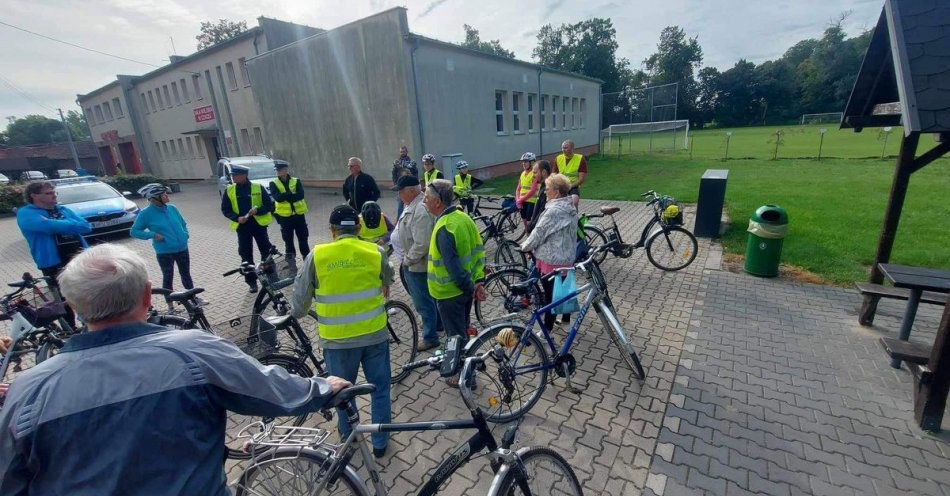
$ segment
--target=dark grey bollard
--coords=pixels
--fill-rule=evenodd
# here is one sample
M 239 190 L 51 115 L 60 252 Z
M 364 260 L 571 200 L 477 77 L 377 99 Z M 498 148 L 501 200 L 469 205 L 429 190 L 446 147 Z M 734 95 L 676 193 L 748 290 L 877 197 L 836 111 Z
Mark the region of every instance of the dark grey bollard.
M 721 219 L 729 170 L 725 169 L 708 169 L 701 178 L 695 222 L 693 233 L 698 237 L 716 238 L 720 236 Z

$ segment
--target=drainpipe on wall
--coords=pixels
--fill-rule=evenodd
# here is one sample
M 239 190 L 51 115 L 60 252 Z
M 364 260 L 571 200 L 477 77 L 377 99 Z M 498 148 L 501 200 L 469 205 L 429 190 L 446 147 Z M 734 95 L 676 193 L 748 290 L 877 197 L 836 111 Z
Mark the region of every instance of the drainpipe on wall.
M 224 134 L 224 121 L 218 105 L 209 69 L 205 71 L 205 76 L 213 109 L 218 126 L 217 135 L 219 147 L 224 147 L 224 156 L 231 156 L 230 150 L 227 144 Z
M 411 59 L 414 97 L 415 99 L 416 115 L 418 123 L 419 137 L 419 142 L 422 154 L 427 153 L 425 145 L 424 131 L 421 108 L 421 103 L 419 97 L 417 77 L 415 53 L 419 46 L 419 42 L 418 38 L 413 38 L 413 46 L 411 50 Z
M 539 130 L 538 134 L 539 140 L 539 160 L 542 159 L 544 153 L 543 150 L 543 140 L 544 126 L 540 125 L 542 123 L 538 122 L 539 126 Z M 543 100 L 541 78 L 543 72 L 543 68 L 539 67 L 538 74 L 538 103 L 539 109 Z M 543 110 L 539 113 L 543 118 Z
M 242 156 L 237 130 L 235 126 L 232 113 L 230 107 L 226 88 L 221 67 L 220 65 L 215 68 L 219 80 L 220 86 L 222 89 L 222 96 L 229 123 L 231 128 L 231 132 L 233 139 L 233 144 L 238 156 Z

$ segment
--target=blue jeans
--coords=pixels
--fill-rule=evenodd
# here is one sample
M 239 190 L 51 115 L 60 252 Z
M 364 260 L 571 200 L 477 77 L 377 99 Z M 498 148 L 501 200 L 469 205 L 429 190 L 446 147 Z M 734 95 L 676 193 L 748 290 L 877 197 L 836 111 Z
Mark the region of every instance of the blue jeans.
M 424 341 L 433 342 L 439 342 L 439 338 L 437 330 L 440 326 L 440 319 L 434 298 L 429 293 L 427 281 L 427 272 L 413 272 L 402 266 L 403 275 L 409 287 L 406 288 L 409 292 L 417 311 L 422 318 L 423 330 L 422 336 Z
M 362 347 L 345 349 L 324 349 L 324 358 L 328 373 L 355 383 L 361 363 L 364 374 L 368 382 L 376 385 L 376 390 L 371 396 L 371 415 L 373 423 L 388 423 L 392 422 L 390 388 L 391 372 L 389 343 L 387 341 L 379 344 Z M 351 433 L 351 428 L 346 419 L 346 413 L 339 408 L 337 414 L 339 429 L 343 440 Z M 372 433 L 371 437 L 373 448 L 386 448 L 388 441 L 389 433 Z

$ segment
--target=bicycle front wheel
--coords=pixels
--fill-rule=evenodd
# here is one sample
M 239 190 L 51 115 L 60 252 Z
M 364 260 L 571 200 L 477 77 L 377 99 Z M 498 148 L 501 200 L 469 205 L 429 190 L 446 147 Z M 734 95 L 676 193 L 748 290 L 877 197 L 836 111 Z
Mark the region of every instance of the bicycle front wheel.
M 698 248 L 697 238 L 690 232 L 682 227 L 674 226 L 660 229 L 650 236 L 645 247 L 649 261 L 658 268 L 668 271 L 676 271 L 684 268 L 691 264 L 696 257 Z
M 543 342 L 533 333 L 529 333 L 525 337 L 526 329 L 521 324 L 501 323 L 489 327 L 476 336 L 468 349 L 468 356 L 480 355 L 491 349 L 497 344 L 504 346 L 505 356 L 501 361 L 491 356 L 484 361 L 484 370 L 476 371 L 471 382 L 459 385 L 470 390 L 470 395 L 462 394 L 463 399 L 469 409 L 478 408 L 488 421 L 499 423 L 509 422 L 523 416 L 537 403 L 546 386 L 549 362 Z M 474 404 L 470 404 L 469 396 Z
M 612 305 L 606 297 L 597 303 L 595 309 L 600 317 L 605 330 L 608 334 L 620 353 L 623 361 L 632 371 L 636 379 L 640 380 L 644 379 L 645 374 L 633 344 L 620 324 Z
M 493 256 L 493 260 L 496 265 L 511 266 L 526 266 L 527 262 L 526 255 L 522 252 L 518 250 L 519 246 L 516 242 L 508 239 L 496 238 L 496 249 Z
M 403 365 L 414 362 L 417 356 L 418 334 L 418 325 L 412 309 L 406 304 L 400 301 L 388 301 L 385 306 L 387 314 L 387 328 L 389 335 L 389 346 L 391 375 L 391 384 L 395 384 L 409 375 L 410 371 L 403 369 Z
M 562 496 L 583 496 L 583 491 L 579 481 L 574 471 L 564 457 L 552 449 L 537 446 L 518 449 L 518 454 L 524 468 L 524 474 L 516 467 L 511 467 L 503 476 L 496 492 L 491 496 L 549 495 Z
M 594 225 L 585 225 L 583 229 L 588 250 L 589 253 L 593 253 L 597 249 L 602 246 L 607 244 L 608 240 L 606 235 L 602 229 Z M 607 255 L 607 251 L 603 251 L 595 256 L 595 261 L 598 263 L 602 263 L 605 259 Z
M 525 234 L 524 224 L 521 219 L 519 211 L 515 210 L 508 213 L 503 216 L 499 224 L 499 228 L 502 234 L 508 239 L 516 242 L 521 240 Z
M 312 496 L 327 475 L 321 471 L 329 462 L 325 454 L 314 450 L 295 447 L 279 447 L 258 456 L 253 464 L 249 466 L 239 478 L 234 488 L 236 496 Z M 370 496 L 364 485 L 352 471 L 344 470 L 336 482 L 320 494 L 347 496 Z

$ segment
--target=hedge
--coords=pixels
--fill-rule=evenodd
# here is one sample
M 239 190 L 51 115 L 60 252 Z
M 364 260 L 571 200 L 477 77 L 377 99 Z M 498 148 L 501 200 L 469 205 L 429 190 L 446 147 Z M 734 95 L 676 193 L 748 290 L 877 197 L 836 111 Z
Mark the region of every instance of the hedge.
M 15 207 L 19 207 L 24 203 L 23 198 L 23 185 L 11 184 L 0 186 L 0 213 L 11 213 Z
M 119 191 L 129 191 L 136 195 L 138 189 L 147 184 L 154 183 L 167 184 L 164 180 L 155 176 L 146 174 L 140 174 L 138 175 L 106 176 L 98 178 L 102 181 L 110 185 Z M 7 213 L 11 213 L 15 207 L 19 207 L 24 203 L 23 196 L 23 190 L 26 184 L 9 184 L 0 186 L 0 214 Z

